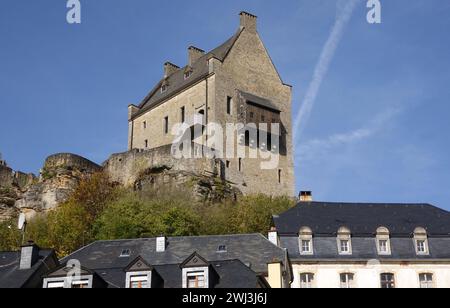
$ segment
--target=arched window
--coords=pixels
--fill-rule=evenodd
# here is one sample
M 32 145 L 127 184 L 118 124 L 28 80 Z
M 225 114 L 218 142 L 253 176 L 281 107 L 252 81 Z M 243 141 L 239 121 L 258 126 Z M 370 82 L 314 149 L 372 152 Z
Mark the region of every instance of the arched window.
M 313 235 L 312 230 L 308 227 L 303 227 L 300 229 L 299 236 L 299 246 L 300 254 L 303 255 L 313 255 L 314 250 L 313 249 Z
M 351 231 L 346 227 L 341 227 L 338 231 L 337 241 L 338 245 L 338 250 L 340 255 L 350 255 L 352 254 L 352 250 Z
M 384 227 L 381 227 L 377 229 L 376 239 L 377 249 L 379 255 L 391 255 L 390 233 L 388 229 Z
M 424 228 L 420 227 L 419 227 L 415 229 L 414 234 L 414 245 L 416 250 L 416 254 L 419 255 L 429 255 L 429 248 L 428 241 L 427 232 Z

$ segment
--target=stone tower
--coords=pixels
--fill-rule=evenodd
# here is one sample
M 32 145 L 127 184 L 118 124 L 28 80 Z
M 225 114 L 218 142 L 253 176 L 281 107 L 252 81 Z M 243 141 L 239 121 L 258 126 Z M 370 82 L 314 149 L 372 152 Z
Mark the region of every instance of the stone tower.
M 283 82 L 258 33 L 257 17 L 247 12 L 240 12 L 240 25 L 236 33 L 223 44 L 208 53 L 192 45 L 187 51 L 187 66 L 181 67 L 169 62 L 164 64 L 164 74 L 161 80 L 139 105 L 130 105 L 128 114 L 129 126 L 128 150 L 153 151 L 172 145 L 175 137 L 172 133 L 172 129 L 175 124 L 184 123 L 193 132 L 199 132 L 195 128 L 202 127 L 199 135 L 191 134 L 192 143 L 199 144 L 208 142 L 208 125 L 215 123 L 222 125 L 225 134 L 227 124 L 244 123 L 245 141 L 236 134 L 236 149 L 238 144 L 246 147 L 245 156 L 239 155 L 229 156 L 223 154 L 231 148 L 225 139 L 230 137 L 228 133 L 223 139 L 223 150 L 218 171 L 222 177 L 246 194 L 262 193 L 276 196 L 281 195 L 294 196 L 295 183 L 293 163 L 291 109 L 291 99 L 292 87 Z M 273 152 L 279 153 L 276 165 L 263 168 L 261 163 L 268 160 L 268 155 Z M 251 158 L 250 151 L 260 151 L 261 155 Z M 279 130 L 273 129 L 271 124 L 278 124 Z M 267 123 L 267 128 L 260 128 L 263 123 Z M 278 145 L 274 138 L 280 139 Z

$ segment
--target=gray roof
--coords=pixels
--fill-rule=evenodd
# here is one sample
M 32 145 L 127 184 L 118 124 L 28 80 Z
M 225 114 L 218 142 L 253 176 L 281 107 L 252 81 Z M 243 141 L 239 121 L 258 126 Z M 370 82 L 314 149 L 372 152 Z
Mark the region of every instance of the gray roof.
M 347 227 L 351 230 L 352 236 L 361 236 L 374 235 L 379 227 L 387 227 L 393 237 L 410 237 L 418 226 L 426 229 L 429 236 L 433 237 L 444 236 L 450 236 L 450 213 L 446 211 L 428 204 L 384 204 L 362 203 L 341 203 L 319 202 L 301 202 L 297 206 L 278 216 L 274 217 L 274 222 L 277 228 L 278 234 L 298 234 L 301 227 L 308 227 L 312 229 L 313 233 L 317 236 L 335 235 L 340 227 Z
M 199 58 L 192 66 L 192 75 L 187 79 L 184 78 L 184 74 L 188 66 L 181 68 L 165 79 L 163 78 L 144 99 L 139 105 L 140 110 L 134 117 L 158 105 L 183 89 L 192 85 L 205 78 L 209 75 L 208 59 L 213 57 L 223 62 L 236 41 L 239 37 L 243 29 L 239 29 L 239 31 L 224 43 L 208 53 Z M 160 90 L 164 81 L 168 82 L 168 89 L 163 94 Z
M 244 99 L 250 104 L 254 104 L 267 109 L 272 110 L 270 111 L 280 112 L 280 109 L 274 104 L 270 100 L 259 97 L 252 94 L 241 91 L 239 91 L 239 95 L 240 93 Z
M 277 259 L 287 266 L 285 250 L 274 245 L 263 236 L 259 234 L 249 234 L 245 235 L 204 236 L 192 237 L 172 237 L 167 239 L 167 247 L 165 252 L 156 252 L 156 238 L 109 241 L 99 241 L 85 247 L 60 261 L 64 263 L 71 259 L 78 259 L 84 267 L 94 271 L 113 287 L 123 287 L 125 280 L 125 268 L 138 257 L 142 257 L 148 264 L 152 266 L 163 279 L 166 288 L 179 287 L 181 274 L 180 265 L 191 255 L 196 252 L 210 263 L 214 268 L 221 279 L 216 287 L 227 286 L 256 286 L 258 276 L 267 272 L 267 264 Z M 122 251 L 127 249 L 131 251 L 130 257 L 120 257 Z M 218 251 L 219 246 L 226 246 L 227 252 Z M 234 281 L 234 285 L 230 285 L 227 281 Z
M 369 260 L 373 259 L 384 260 L 450 260 L 450 216 L 449 212 L 427 204 L 375 204 L 353 203 L 304 202 L 273 219 L 280 236 L 281 246 L 287 249 L 292 260 L 349 260 Z M 339 227 L 348 227 L 352 234 L 352 255 L 339 256 L 336 237 Z M 376 232 L 379 227 L 386 227 L 390 231 L 392 255 L 388 256 L 378 256 L 376 241 Z M 414 231 L 418 226 L 426 229 L 428 233 L 429 250 L 430 254 L 426 256 L 420 256 L 416 254 L 413 238 Z M 298 233 L 302 227 L 310 227 L 313 232 L 313 244 L 314 254 L 310 256 L 300 255 Z
M 392 254 L 388 256 L 382 256 L 378 255 L 375 237 L 358 237 L 352 238 L 352 254 L 343 256 L 338 254 L 337 241 L 336 237 L 313 237 L 313 244 L 314 254 L 310 256 L 300 255 L 299 249 L 299 238 L 296 236 L 280 236 L 281 246 L 287 248 L 290 256 L 293 261 L 304 260 L 314 260 L 318 259 L 323 260 L 370 260 L 374 259 L 383 260 L 409 260 L 413 261 L 428 260 L 450 260 L 450 238 L 430 238 L 428 241 L 430 254 L 426 256 L 420 256 L 416 254 L 414 243 L 412 238 L 391 238 L 391 246 Z
M 39 259 L 30 270 L 19 270 L 20 258 L 20 252 L 0 252 L 0 289 L 5 288 L 21 288 L 40 287 L 41 280 L 41 276 L 47 269 L 44 261 L 50 258 L 56 258 L 53 250 L 40 250 L 39 255 Z

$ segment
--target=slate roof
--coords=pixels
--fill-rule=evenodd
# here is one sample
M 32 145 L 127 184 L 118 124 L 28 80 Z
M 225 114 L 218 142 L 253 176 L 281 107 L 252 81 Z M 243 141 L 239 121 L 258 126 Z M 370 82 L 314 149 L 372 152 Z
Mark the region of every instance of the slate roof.
M 161 80 L 144 99 L 138 106 L 141 110 L 134 115 L 135 117 L 148 110 L 153 108 L 180 91 L 206 78 L 209 74 L 208 59 L 213 57 L 223 62 L 243 30 L 239 29 L 240 30 L 224 43 L 201 57 L 192 65 L 192 75 L 187 79 L 184 78 L 184 74 L 188 66 L 181 68 L 171 75 L 166 78 Z M 168 89 L 163 94 L 160 90 L 162 85 L 165 80 L 168 84 Z
M 418 226 L 426 229 L 429 236 L 434 237 L 445 236 L 450 237 L 450 213 L 446 211 L 428 204 L 383 204 L 361 203 L 341 203 L 319 202 L 303 202 L 294 207 L 281 215 L 274 217 L 274 222 L 277 228 L 278 234 L 298 234 L 300 228 L 306 226 L 311 228 L 315 236 L 335 235 L 340 227 L 344 226 L 350 228 L 353 237 L 374 235 L 379 227 L 387 227 L 393 237 L 410 237 Z
M 289 266 L 285 261 L 287 257 L 285 250 L 274 245 L 263 236 L 259 234 L 249 234 L 245 235 L 204 236 L 194 237 L 173 237 L 167 239 L 167 247 L 165 252 L 156 252 L 156 238 L 109 241 L 99 241 L 87 246 L 60 261 L 64 263 L 71 259 L 78 259 L 83 266 L 94 271 L 112 287 L 123 288 L 125 283 L 125 268 L 138 257 L 142 257 L 148 264 L 152 266 L 163 279 L 165 288 L 174 288 L 181 287 L 181 279 L 182 275 L 180 265 L 191 255 L 196 252 L 211 264 L 219 275 L 220 279 L 216 288 L 229 287 L 232 281 L 235 288 L 257 286 L 258 276 L 267 273 L 267 264 L 276 259 Z M 120 257 L 121 252 L 128 248 L 131 253 L 129 257 Z M 219 252 L 218 248 L 223 245 L 227 246 L 227 252 Z
M 274 217 L 274 222 L 280 237 L 281 246 L 287 249 L 292 261 L 318 260 L 369 260 L 373 259 L 384 260 L 403 260 L 407 261 L 434 260 L 450 260 L 450 213 L 428 204 L 376 204 L 352 203 L 304 202 L 279 216 Z M 338 229 L 343 226 L 348 227 L 352 233 L 352 255 L 339 255 L 336 236 Z M 391 250 L 391 256 L 378 256 L 376 241 L 376 230 L 382 226 L 388 228 L 390 232 Z M 314 254 L 310 256 L 300 255 L 298 233 L 301 227 L 310 227 L 313 232 L 313 246 Z M 413 239 L 414 229 L 421 226 L 428 231 L 429 255 L 425 256 L 417 256 Z
M 43 262 L 50 258 L 56 258 L 53 250 L 40 250 L 39 255 L 39 259 L 31 269 L 25 270 L 19 270 L 20 258 L 20 252 L 0 252 L 0 289 L 5 288 L 39 287 L 38 285 L 34 286 L 32 281 L 36 280 L 39 285 L 40 281 L 40 273 L 46 271 L 47 269 Z

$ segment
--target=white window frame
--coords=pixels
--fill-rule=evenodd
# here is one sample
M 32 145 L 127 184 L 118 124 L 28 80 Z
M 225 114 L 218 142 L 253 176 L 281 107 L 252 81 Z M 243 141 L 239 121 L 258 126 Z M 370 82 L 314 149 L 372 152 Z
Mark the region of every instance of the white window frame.
M 435 281 L 434 276 L 436 276 L 432 273 L 420 273 L 419 276 L 419 284 L 420 288 L 425 289 L 431 289 L 435 288 L 434 281 Z M 426 279 L 426 281 L 422 281 L 421 277 L 425 277 Z M 428 280 L 429 276 L 431 276 L 431 280 Z M 426 287 L 424 287 L 424 284 L 426 284 Z
M 415 229 L 414 234 L 414 245 L 416 252 L 417 256 L 426 256 L 430 254 L 429 247 L 428 239 L 426 230 L 423 228 L 419 227 Z M 419 243 L 420 243 L 423 242 L 424 250 L 425 251 L 420 251 L 419 248 Z
M 139 281 L 142 281 L 147 280 L 147 287 L 145 288 L 151 288 L 152 280 L 152 272 L 150 271 L 143 271 L 141 272 L 127 272 L 126 275 L 126 288 L 131 288 L 131 283 L 138 281 L 135 279 L 143 279 Z
M 340 288 L 343 289 L 351 289 L 355 288 L 355 274 L 353 273 L 341 273 L 339 278 L 340 280 Z M 342 279 L 344 276 L 346 281 L 344 282 L 343 283 Z M 350 277 L 352 278 L 351 283 L 350 281 Z
M 311 228 L 307 227 L 302 227 L 299 232 L 299 249 L 300 255 L 312 255 L 314 254 L 314 250 L 313 235 Z M 303 243 L 305 242 L 309 242 L 309 250 L 304 252 L 303 247 Z
M 63 280 L 59 281 L 54 281 L 48 282 L 46 288 L 51 289 L 64 288 L 65 286 L 65 281 Z
M 182 284 L 184 289 L 190 288 L 189 287 L 189 277 L 198 276 L 203 276 L 204 278 L 204 282 L 205 286 L 203 288 L 207 289 L 208 287 L 209 289 L 209 268 L 207 267 L 200 267 L 198 268 L 184 268 L 182 272 L 183 277 L 182 278 Z
M 315 287 L 315 274 L 313 273 L 300 273 L 299 278 L 299 282 L 301 290 L 302 289 L 311 289 Z M 306 279 L 305 283 L 304 281 L 303 283 L 302 279 L 304 276 Z
M 377 247 L 378 255 L 390 255 L 392 254 L 390 237 L 390 233 L 388 229 L 384 227 L 380 227 L 377 231 L 376 242 Z M 386 241 L 386 251 L 382 251 L 381 247 L 382 247 L 381 243 Z
M 337 241 L 339 255 L 352 255 L 352 242 L 351 233 L 349 229 L 345 227 L 341 227 L 338 232 Z M 342 250 L 343 242 L 347 242 L 348 244 L 348 250 L 346 251 Z

